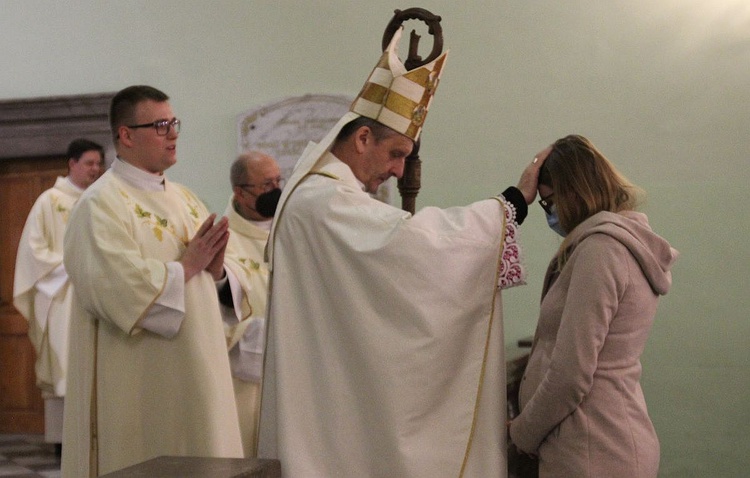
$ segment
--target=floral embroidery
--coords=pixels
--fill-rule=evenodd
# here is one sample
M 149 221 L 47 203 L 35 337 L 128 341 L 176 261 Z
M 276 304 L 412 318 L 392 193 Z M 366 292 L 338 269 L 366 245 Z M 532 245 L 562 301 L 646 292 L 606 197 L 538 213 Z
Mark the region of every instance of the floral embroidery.
M 53 210 L 58 213 L 62 216 L 63 223 L 67 224 L 70 212 L 69 208 L 65 207 L 64 205 L 60 203 L 60 198 L 55 195 L 51 195 L 51 202 Z
M 185 188 L 177 185 L 173 183 L 173 186 L 177 189 L 184 199 L 187 211 L 187 212 L 193 219 L 194 230 L 198 230 L 201 225 L 203 219 L 204 220 L 206 216 L 201 214 L 201 211 L 204 211 L 202 204 L 195 195 Z M 190 234 L 189 231 L 185 231 L 185 237 L 182 242 L 187 246 L 189 242 L 188 238 Z
M 171 234 L 182 242 L 186 244 L 187 242 L 186 238 L 180 237 L 177 233 L 173 225 L 171 225 L 167 219 L 163 218 L 156 214 L 146 210 L 139 204 L 133 201 L 129 195 L 125 190 L 120 189 L 120 192 L 132 209 L 137 218 L 141 219 L 143 223 L 151 228 L 152 232 L 158 241 L 162 242 L 163 240 L 165 231 Z
M 505 242 L 499 262 L 498 271 L 498 288 L 503 289 L 525 284 L 525 269 L 521 262 L 521 248 L 517 241 L 518 231 L 518 226 L 516 222 L 516 212 L 515 207 L 501 196 L 497 197 L 503 205 L 506 226 L 505 235 Z
M 240 258 L 239 261 L 245 266 L 251 269 L 256 271 L 260 270 L 260 263 L 250 258 Z
M 199 211 L 200 211 L 199 204 L 200 204 L 196 197 L 187 190 L 180 187 L 179 190 L 185 200 L 186 205 L 188 210 L 188 214 L 195 219 L 194 223 L 197 229 L 200 225 L 200 219 L 201 217 Z
M 192 216 L 197 219 L 199 216 L 197 210 L 194 205 L 188 205 L 188 207 Z
M 139 204 L 135 204 L 135 212 L 137 217 L 142 218 L 149 218 L 151 217 L 151 213 L 143 210 Z

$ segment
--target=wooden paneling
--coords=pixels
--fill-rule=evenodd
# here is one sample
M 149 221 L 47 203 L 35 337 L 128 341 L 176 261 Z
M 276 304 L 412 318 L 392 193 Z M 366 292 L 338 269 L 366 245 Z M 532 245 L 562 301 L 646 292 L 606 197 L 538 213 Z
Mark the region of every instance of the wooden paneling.
M 45 190 L 52 186 L 57 176 L 66 174 L 68 161 L 63 157 L 51 158 L 29 158 L 3 161 L 0 166 L 0 218 L 0 313 L 0 433 L 42 433 L 44 428 L 43 400 L 35 382 L 34 368 L 35 354 L 27 335 L 27 322 L 12 306 L 15 259 L 18 245 L 28 213 L 37 197 Z
M 110 93 L 100 94 L 0 101 L 0 433 L 44 433 L 44 406 L 40 391 L 36 388 L 34 371 L 35 353 L 27 335 L 28 326 L 25 320 L 12 305 L 13 281 L 17 248 L 28 213 L 39 194 L 53 185 L 56 177 L 67 173 L 67 160 L 64 156 L 69 142 L 74 138 L 83 137 L 99 142 L 111 156 L 112 144 L 107 118 Z

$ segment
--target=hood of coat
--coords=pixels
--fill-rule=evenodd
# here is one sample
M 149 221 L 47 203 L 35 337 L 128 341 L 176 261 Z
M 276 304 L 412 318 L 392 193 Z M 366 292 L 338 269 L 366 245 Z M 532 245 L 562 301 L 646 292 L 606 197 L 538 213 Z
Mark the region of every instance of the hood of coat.
M 645 214 L 633 211 L 625 211 L 618 213 L 603 211 L 589 218 L 574 229 L 568 237 L 571 252 L 579 243 L 592 234 L 606 234 L 617 240 L 627 248 L 639 264 L 644 274 L 656 293 L 663 295 L 669 291 L 672 282 L 671 269 L 679 254 L 667 241 L 652 230 Z

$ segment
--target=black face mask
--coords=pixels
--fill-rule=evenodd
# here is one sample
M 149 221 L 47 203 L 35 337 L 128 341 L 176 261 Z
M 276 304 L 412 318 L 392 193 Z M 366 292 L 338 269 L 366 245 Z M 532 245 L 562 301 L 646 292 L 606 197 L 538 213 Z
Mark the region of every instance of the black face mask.
M 281 195 L 281 189 L 277 188 L 261 194 L 256 199 L 255 210 L 262 216 L 268 218 L 272 218 L 275 214 Z

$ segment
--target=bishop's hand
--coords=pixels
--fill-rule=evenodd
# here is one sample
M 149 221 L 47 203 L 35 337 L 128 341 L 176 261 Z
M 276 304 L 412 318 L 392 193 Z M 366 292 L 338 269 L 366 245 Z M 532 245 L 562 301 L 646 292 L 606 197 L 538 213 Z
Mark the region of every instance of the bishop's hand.
M 535 199 L 537 194 L 539 171 L 542 165 L 551 151 L 553 146 L 549 146 L 537 153 L 531 163 L 525 168 L 519 181 L 517 187 L 522 193 L 527 204 L 531 204 Z

